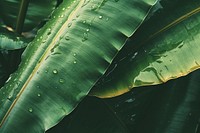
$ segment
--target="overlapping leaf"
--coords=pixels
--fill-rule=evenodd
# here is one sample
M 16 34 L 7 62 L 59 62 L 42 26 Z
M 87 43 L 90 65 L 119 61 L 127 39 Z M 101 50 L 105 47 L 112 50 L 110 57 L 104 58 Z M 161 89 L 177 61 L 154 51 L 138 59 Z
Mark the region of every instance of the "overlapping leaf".
M 179 78 L 160 85 L 153 86 L 139 87 L 130 91 L 126 94 L 116 97 L 109 99 L 100 99 L 92 97 L 89 97 L 83 100 L 83 101 L 70 116 L 71 117 L 66 118 L 54 128 L 50 129 L 47 133 L 64 132 L 62 131 L 77 133 L 81 132 L 84 133 L 111 133 L 162 133 L 199 133 L 200 115 L 200 106 L 199 108 L 200 100 L 200 84 L 199 80 L 200 76 L 200 71 L 198 70 L 184 77 Z
M 116 58 L 109 70 L 92 91 L 91 94 L 96 96 L 103 97 L 110 97 L 119 95 L 124 93 L 135 87 L 142 86 L 159 84 L 178 77 L 183 76 L 199 68 L 200 58 L 199 54 L 200 50 L 199 43 L 200 30 L 199 32 L 200 23 L 200 2 L 192 0 L 194 1 L 185 0 L 180 3 L 180 5 L 176 8 L 165 10 L 167 9 L 158 10 L 158 13 L 149 19 L 133 37 L 130 41 L 127 42 L 126 46 Z
M 124 0 L 114 1 L 100 0 L 96 1 L 84 0 L 73 1 L 65 0 L 59 7 L 52 16 L 52 19 L 39 32 L 34 40 L 28 46 L 23 54 L 22 62 L 19 67 L 19 70 L 13 74 L 7 84 L 0 91 L 0 95 L 1 99 L 0 104 L 0 118 L 1 124 L 0 132 L 7 132 L 12 133 L 21 132 L 19 133 L 43 132 L 59 122 L 64 116 L 68 115 L 87 94 L 95 83 L 103 74 L 111 62 L 115 55 L 123 45 L 128 37 L 132 35 L 133 33 L 144 19 L 150 8 L 157 0 Z

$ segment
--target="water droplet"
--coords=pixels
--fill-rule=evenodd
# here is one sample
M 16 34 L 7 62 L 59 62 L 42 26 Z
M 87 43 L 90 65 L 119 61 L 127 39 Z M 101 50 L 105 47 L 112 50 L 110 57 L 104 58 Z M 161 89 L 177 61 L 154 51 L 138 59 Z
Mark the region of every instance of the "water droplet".
M 66 82 L 65 81 L 64 79 L 60 78 L 59 82 L 62 83 Z
M 86 41 L 88 38 L 88 34 L 86 33 L 83 34 L 82 42 Z
M 69 36 L 65 36 L 65 40 L 68 40 L 66 41 L 70 40 Z
M 13 95 L 9 95 L 7 99 L 10 100 L 11 100 L 12 96 Z
M 48 70 L 45 70 L 45 73 L 48 73 Z
M 91 31 L 89 30 L 91 29 L 86 29 L 87 32 Z
M 161 63 L 163 62 L 160 60 L 156 60 L 156 62 L 160 64 Z
M 108 19 L 110 18 L 106 18 L 106 21 L 110 20 Z
M 62 18 L 65 16 L 63 15 L 59 16 Z
M 55 68 L 53 71 L 53 74 L 57 74 L 58 72 Z
M 51 31 L 50 31 L 46 34 L 49 35 L 51 34 Z
M 136 98 L 131 98 L 129 99 L 128 99 L 124 102 L 130 103 L 136 100 L 134 99 Z
M 74 53 L 73 56 L 76 56 L 76 53 Z
M 86 20 L 84 20 L 83 22 L 85 25 L 86 21 Z
M 131 117 L 135 117 L 136 115 L 137 114 L 132 114 Z
M 62 8 L 63 12 L 65 9 L 66 8 Z
M 69 23 L 68 26 L 68 28 L 71 27 L 72 23 Z
M 34 111 L 32 110 L 34 109 L 30 108 L 27 110 L 31 113 Z
M 100 15 L 99 18 L 100 19 L 102 19 L 104 17 Z
M 7 84 L 11 79 L 11 77 L 9 77 L 6 81 Z
M 39 97 L 42 95 L 39 93 L 36 95 Z
M 76 64 L 77 63 L 76 59 L 73 63 Z

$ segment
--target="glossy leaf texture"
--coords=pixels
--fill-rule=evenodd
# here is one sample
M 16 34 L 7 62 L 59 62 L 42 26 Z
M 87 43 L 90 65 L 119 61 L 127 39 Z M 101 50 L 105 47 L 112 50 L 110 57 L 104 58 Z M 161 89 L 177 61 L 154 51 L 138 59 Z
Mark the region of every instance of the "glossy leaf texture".
M 16 71 L 21 60 L 20 58 L 22 53 L 24 49 L 28 44 L 31 40 L 32 39 L 27 39 L 21 36 L 17 36 L 12 32 L 8 31 L 5 27 L 1 27 L 0 30 L 0 87 L 1 87 L 6 83 L 4 82 L 8 79 L 9 75 L 15 71 Z
M 15 50 L 1 50 L 0 53 L 0 87 L 2 87 L 9 78 L 10 74 L 16 71 L 21 60 L 20 58 L 23 51 L 23 49 L 19 49 Z
M 57 3 L 57 0 L 30 0 L 30 2 L 27 13 L 24 26 L 23 31 L 29 31 L 33 29 L 35 27 L 43 20 L 48 18 L 48 17 L 55 8 Z M 0 17 L 6 25 L 15 29 L 18 13 L 20 6 L 21 0 L 1 0 L 0 3 L 0 9 L 1 9 L 0 13 Z
M 200 94 L 200 83 L 199 85 L 200 71 L 198 70 L 184 77 L 179 78 L 160 85 L 153 86 L 139 87 L 130 91 L 126 94 L 116 97 L 109 99 L 100 99 L 93 97 L 89 97 L 84 100 L 75 110 L 70 116 L 66 118 L 62 121 L 58 125 L 51 129 L 46 133 L 54 133 L 58 132 L 61 133 L 66 132 L 79 133 L 81 130 L 81 133 L 148 133 L 199 133 L 200 115 L 200 106 L 199 108 L 200 100 L 199 96 Z
M 7 31 L 6 33 L 4 32 L 0 33 L 0 48 L 1 52 L 3 50 L 12 50 L 21 49 L 26 47 L 30 41 L 30 39 L 25 39 L 24 37 L 20 36 L 17 37 L 14 33 L 10 32 Z
M 200 30 L 199 32 L 200 23 L 200 2 L 193 0 L 185 0 L 180 2 L 178 6 L 173 6 L 177 8 L 168 7 L 170 8 L 164 8 L 161 0 L 161 9 L 156 12 L 153 16 L 149 18 L 126 44 L 124 48 L 120 52 L 104 76 L 103 76 L 92 90 L 91 94 L 100 97 L 111 97 L 119 95 L 129 91 L 130 90 L 135 87 L 141 86 L 161 84 L 171 79 L 186 75 L 191 72 L 199 68 L 200 58 L 199 54 L 200 50 L 199 43 Z
M 100 0 L 96 1 L 84 0 L 71 1 L 67 0 L 60 5 L 52 15 L 52 19 L 39 31 L 36 37 L 28 46 L 23 54 L 21 63 L 18 70 L 10 77 L 8 82 L 0 91 L 0 118 L 1 124 L 0 132 L 5 132 L 14 133 L 18 132 L 22 133 L 43 132 L 56 124 L 65 116 L 72 112 L 77 105 L 88 93 L 97 80 L 102 76 L 116 54 L 121 48 L 125 42 L 135 31 L 145 18 L 149 10 L 156 1 L 157 0 L 126 0 L 112 1 Z

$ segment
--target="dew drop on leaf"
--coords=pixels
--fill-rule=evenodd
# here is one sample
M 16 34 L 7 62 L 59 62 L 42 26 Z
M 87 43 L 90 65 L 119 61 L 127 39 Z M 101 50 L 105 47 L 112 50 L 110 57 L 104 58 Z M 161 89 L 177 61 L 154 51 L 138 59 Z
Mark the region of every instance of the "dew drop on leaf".
M 86 20 L 84 20 L 83 22 L 85 25 L 86 21 Z
M 57 74 L 58 72 L 55 68 L 53 71 L 53 74 Z
M 34 109 L 30 108 L 27 110 L 31 113 L 34 111 L 32 110 Z
M 36 95 L 39 97 L 42 95 L 39 93 Z
M 59 82 L 62 83 L 66 82 L 65 81 L 64 79 L 60 78 Z
M 65 40 L 68 40 L 66 41 L 70 40 L 69 36 L 65 36 Z
M 83 34 L 82 42 L 86 41 L 87 39 L 88 41 L 88 34 L 86 33 Z
M 46 34 L 49 35 L 51 34 L 51 31 L 50 31 Z
M 99 18 L 100 19 L 102 19 L 104 17 L 100 15 Z
M 71 27 L 72 23 L 69 23 L 68 26 L 68 28 Z
M 9 95 L 7 99 L 10 100 L 11 100 L 12 96 L 13 95 Z

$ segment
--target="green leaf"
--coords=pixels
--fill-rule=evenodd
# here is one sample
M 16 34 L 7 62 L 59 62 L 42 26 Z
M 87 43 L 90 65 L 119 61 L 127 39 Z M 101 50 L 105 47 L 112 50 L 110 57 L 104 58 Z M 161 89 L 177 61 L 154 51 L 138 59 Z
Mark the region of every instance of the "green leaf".
M 30 40 L 31 39 L 26 39 L 22 37 L 16 37 L 16 35 L 15 34 L 11 32 L 6 32 L 8 33 L 0 33 L 0 48 L 1 52 L 3 50 L 13 50 L 25 48 L 28 44 L 28 43 Z
M 65 116 L 72 112 L 77 105 L 88 93 L 97 80 L 102 76 L 116 54 L 124 44 L 127 38 L 131 36 L 146 16 L 150 8 L 157 0 L 126 0 L 112 1 L 100 0 L 96 1 L 84 0 L 73 1 L 65 0 L 59 7 L 52 16 L 52 19 L 38 32 L 37 36 L 28 46 L 23 54 L 21 63 L 18 70 L 11 76 L 9 81 L 0 91 L 0 118 L 1 124 L 0 132 L 5 132 L 14 133 L 18 132 L 22 133 L 43 132 L 56 124 Z
M 0 87 L 2 87 L 8 79 L 11 73 L 13 73 L 17 69 L 20 62 L 21 61 L 20 58 L 23 51 L 23 49 L 20 49 L 16 50 L 12 50 L 8 51 L 6 50 L 0 51 Z
M 70 116 L 62 121 L 58 125 L 51 129 L 47 133 L 65 132 L 80 133 L 100 133 L 100 132 L 105 133 L 194 133 L 199 133 L 200 115 L 200 106 L 199 108 L 200 100 L 200 84 L 199 80 L 200 76 L 200 71 L 198 70 L 184 77 L 174 80 L 172 80 L 164 84 L 155 86 L 141 87 L 134 89 L 128 93 L 115 98 L 107 99 L 99 99 L 92 97 L 86 98 L 75 110 Z
M 24 47 L 26 47 L 28 43 L 28 42 L 32 41 L 29 39 L 25 39 L 25 38 L 20 36 L 17 37 L 14 33 L 9 31 L 3 27 L 1 28 L 0 29 L 0 65 L 0 87 L 2 87 L 7 79 L 8 79 L 9 75 L 15 71 L 17 69 L 21 59 L 20 58 L 22 53 L 24 49 Z
M 125 125 L 122 124 L 116 116 L 107 106 L 103 101 L 94 97 L 86 97 L 75 110 L 71 113 L 69 117 L 64 118 L 59 124 L 47 131 L 47 133 L 60 133 L 64 132 L 75 133 L 122 133 L 129 133 Z
M 0 53 L 0 87 L 2 87 L 8 78 L 9 76 L 9 74 L 7 74 L 6 66 L 4 62 L 5 62 L 4 57 L 3 59 L 3 55 L 4 54 Z
M 25 21 L 24 30 L 22 31 L 29 31 L 33 29 L 35 27 L 43 20 L 49 17 L 47 16 L 54 10 L 57 3 L 57 0 L 30 0 L 30 2 L 27 13 Z M 6 25 L 15 29 L 19 8 L 21 0 L 1 0 L 0 3 L 0 10 L 1 8 L 0 16 L 3 20 Z
M 91 95 L 102 97 L 111 97 L 119 95 L 124 93 L 135 87 L 141 86 L 152 85 L 163 83 L 171 79 L 177 78 L 185 75 L 199 68 L 200 60 L 199 55 L 200 49 L 199 44 L 199 40 L 200 30 L 199 32 L 200 23 L 200 2 L 186 0 L 181 2 L 179 6 L 173 10 L 171 8 L 165 9 L 160 10 L 152 17 L 143 25 L 141 27 L 127 43 L 126 45 L 117 56 L 110 67 L 105 75 L 101 79 L 94 89 L 92 89 Z

